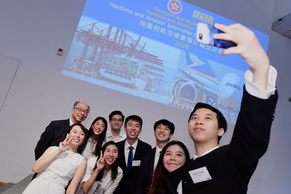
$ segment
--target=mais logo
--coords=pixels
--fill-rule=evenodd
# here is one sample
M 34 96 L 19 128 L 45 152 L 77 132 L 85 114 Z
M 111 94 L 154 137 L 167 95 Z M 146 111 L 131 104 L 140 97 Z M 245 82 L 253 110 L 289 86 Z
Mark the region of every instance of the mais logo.
M 180 1 L 178 0 L 169 0 L 168 4 L 167 4 L 169 11 L 175 14 L 179 14 L 182 10 L 182 5 Z
M 194 9 L 192 17 L 201 21 L 203 21 L 210 24 L 213 24 L 214 18 L 211 16 L 195 10 Z

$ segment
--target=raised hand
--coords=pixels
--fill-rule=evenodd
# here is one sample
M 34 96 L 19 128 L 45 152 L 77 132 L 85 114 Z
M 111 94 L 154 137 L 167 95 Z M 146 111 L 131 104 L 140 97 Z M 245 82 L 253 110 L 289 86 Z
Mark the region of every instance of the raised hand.
M 250 66 L 254 74 L 253 82 L 263 89 L 266 89 L 267 85 L 268 73 L 270 65 L 269 59 L 267 55 L 263 49 L 254 33 L 250 30 L 240 24 L 235 24 L 227 26 L 220 24 L 215 24 L 215 28 L 217 28 L 225 33 L 215 34 L 214 37 L 215 39 L 219 39 L 231 41 L 237 44 L 237 46 L 226 49 L 221 53 L 222 55 L 235 54 L 239 54 Z
M 100 153 L 100 156 L 97 162 L 96 161 L 97 167 L 96 169 L 99 171 L 100 171 L 104 168 L 105 162 L 104 157 L 105 159 L 105 155 L 102 154 L 102 150 Z
M 62 152 L 68 149 L 69 145 L 69 143 L 71 140 L 70 136 L 68 135 L 70 134 L 67 134 L 66 139 L 64 141 L 59 143 L 59 148 L 61 152 L 62 150 Z

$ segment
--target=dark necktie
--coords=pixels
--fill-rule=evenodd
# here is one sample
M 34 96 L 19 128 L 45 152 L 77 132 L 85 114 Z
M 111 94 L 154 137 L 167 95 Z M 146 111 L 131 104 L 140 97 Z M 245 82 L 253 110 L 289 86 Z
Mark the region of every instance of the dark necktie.
M 128 170 L 128 174 L 130 171 L 132 166 L 133 154 L 133 148 L 134 147 L 130 146 L 129 147 L 130 151 L 129 149 L 128 162 L 127 168 Z

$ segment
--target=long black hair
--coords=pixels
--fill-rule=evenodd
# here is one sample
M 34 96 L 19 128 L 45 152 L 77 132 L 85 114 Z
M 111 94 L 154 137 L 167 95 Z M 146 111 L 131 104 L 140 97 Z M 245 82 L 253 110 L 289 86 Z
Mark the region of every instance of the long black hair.
M 93 155 L 97 156 L 98 154 L 99 156 L 100 150 L 105 139 L 106 134 L 107 130 L 107 124 L 108 126 L 106 119 L 102 117 L 101 118 L 100 116 L 96 118 L 92 123 L 88 132 L 87 141 L 91 136 L 92 134 L 93 136 L 93 132 L 92 125 L 94 125 L 96 121 L 102 120 L 105 126 L 104 130 L 100 135 L 98 138 L 99 139 L 93 139 L 97 141 L 95 148 L 94 152 L 93 150 Z
M 111 169 L 111 179 L 113 180 L 117 177 L 118 171 L 118 158 L 120 157 L 117 157 L 116 161 L 112 164 Z M 113 141 L 109 141 L 107 142 L 102 146 L 101 150 L 103 154 L 104 155 L 106 148 L 110 145 L 115 145 L 117 149 L 118 149 L 118 148 L 115 142 Z M 96 179 L 96 181 L 100 181 L 102 179 L 103 175 L 104 167 L 97 176 Z M 96 160 L 97 162 L 100 157 L 100 152 Z M 96 162 L 94 169 L 94 171 L 97 167 L 97 164 Z
M 152 180 L 151 185 L 149 189 L 148 194 L 157 194 L 155 193 L 163 194 L 166 192 L 165 189 L 165 180 L 166 176 L 169 172 L 166 169 L 163 164 L 163 159 L 167 148 L 173 145 L 177 145 L 181 147 L 185 153 L 186 161 L 190 160 L 190 156 L 189 152 L 187 148 L 182 142 L 173 140 L 166 144 L 164 148 L 162 149 L 156 168 L 154 172 L 154 175 Z

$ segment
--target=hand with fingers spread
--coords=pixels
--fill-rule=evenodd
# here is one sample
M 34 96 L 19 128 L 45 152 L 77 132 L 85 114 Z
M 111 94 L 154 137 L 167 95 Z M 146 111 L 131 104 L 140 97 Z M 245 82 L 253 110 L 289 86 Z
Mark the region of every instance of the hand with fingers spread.
M 105 155 L 104 156 L 101 150 L 100 155 L 100 156 L 97 162 L 96 161 L 97 168 L 95 169 L 99 171 L 99 172 L 104 168 L 105 164 L 105 159 L 104 161 Z
M 70 135 L 69 137 L 68 133 L 66 139 L 62 142 L 59 143 L 59 150 L 63 152 L 64 151 L 68 149 L 69 145 L 69 143 L 71 140 Z
M 263 89 L 265 89 L 267 86 L 268 73 L 270 65 L 269 58 L 260 44 L 254 32 L 240 24 L 234 24 L 228 26 L 216 23 L 214 27 L 224 32 L 225 33 L 215 34 L 214 37 L 216 39 L 220 39 L 224 40 L 231 41 L 237 44 L 237 46 L 228 48 L 224 50 L 221 54 L 223 55 L 234 54 L 238 54 L 251 66 L 251 70 L 254 74 L 254 78 L 253 82 Z

